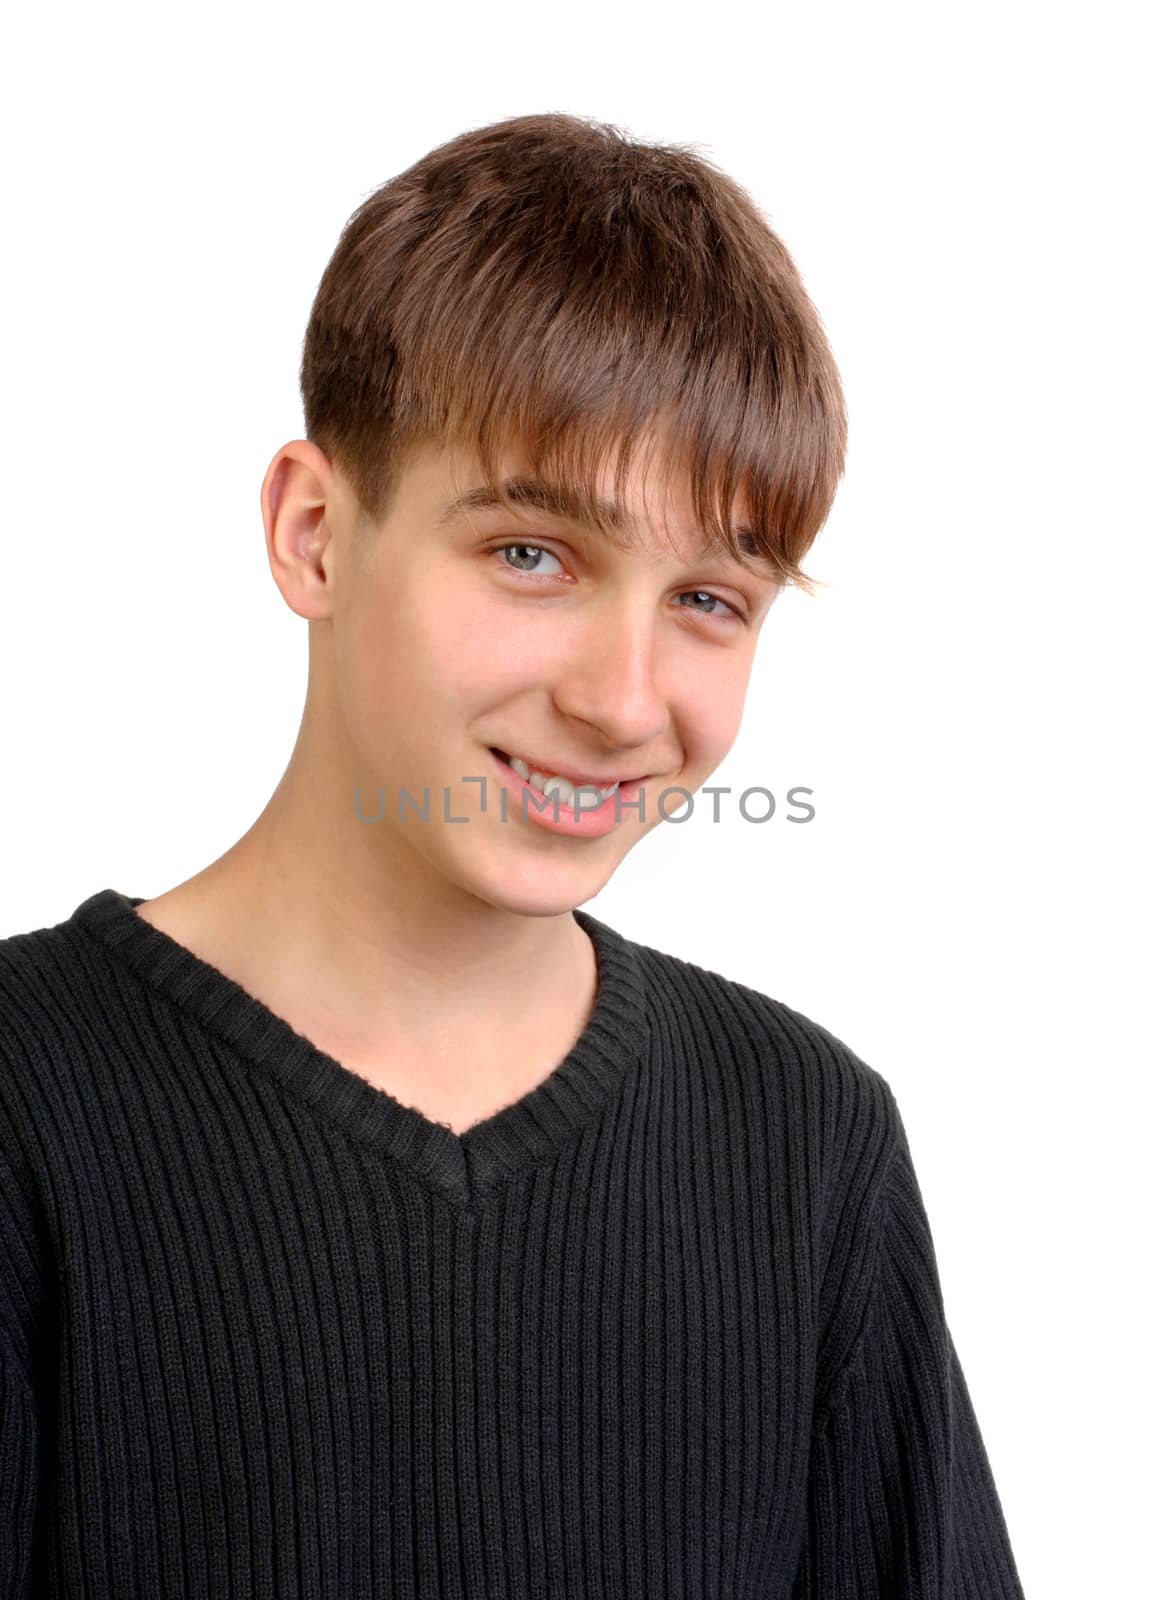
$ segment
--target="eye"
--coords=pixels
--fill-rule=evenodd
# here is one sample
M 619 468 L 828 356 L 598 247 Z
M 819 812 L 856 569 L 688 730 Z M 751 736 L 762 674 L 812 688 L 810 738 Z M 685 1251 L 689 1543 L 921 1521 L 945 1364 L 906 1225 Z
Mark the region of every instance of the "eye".
M 501 557 L 507 570 L 531 578 L 545 577 L 549 579 L 563 574 L 541 573 L 539 558 L 547 556 L 561 565 L 560 560 L 551 550 L 537 544 L 522 541 L 491 547 L 489 554 Z M 688 597 L 722 607 L 721 611 L 703 610 L 698 606 L 682 608 L 692 609 L 714 621 L 727 622 L 737 621 L 746 625 L 748 620 L 744 611 L 717 595 L 704 590 L 689 590 L 679 597 L 684 603 Z M 515 551 L 519 564 L 513 565 L 508 558 Z
M 532 555 L 547 555 L 554 560 L 558 559 L 552 552 L 539 545 L 523 543 L 511 543 L 497 548 L 493 553 L 501 555 L 505 558 L 505 564 L 508 565 L 507 558 L 510 552 L 519 552 L 522 559 L 526 558 Z M 534 576 L 542 575 L 535 566 L 509 566 L 511 570 Z
M 694 590 L 696 591 L 687 591 L 680 597 L 684 600 L 687 595 L 692 595 L 701 600 L 709 601 L 725 607 L 727 612 L 742 621 L 746 620 L 743 614 L 739 609 L 720 597 L 706 591 Z M 714 613 L 707 611 L 702 615 L 723 617 L 723 613 Z

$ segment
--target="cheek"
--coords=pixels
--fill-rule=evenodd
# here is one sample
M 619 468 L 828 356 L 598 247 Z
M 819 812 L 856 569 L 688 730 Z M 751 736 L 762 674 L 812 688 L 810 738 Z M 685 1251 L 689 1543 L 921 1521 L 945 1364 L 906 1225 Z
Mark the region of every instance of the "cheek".
M 723 663 L 723 671 L 704 671 L 684 686 L 681 705 L 682 725 L 685 731 L 684 742 L 689 763 L 694 766 L 715 765 L 723 759 L 733 745 L 741 724 L 749 675 L 745 668 L 733 663 Z
M 701 732 L 697 759 L 698 765 L 716 767 L 726 757 L 735 742 L 741 721 L 741 708 L 732 704 L 719 703 L 707 710 L 700 723 Z
M 419 676 L 415 640 L 411 637 L 406 612 L 367 592 L 336 621 L 335 652 L 338 694 L 345 707 L 364 716 L 373 706 L 384 710 L 392 706 L 397 697 L 408 692 L 414 676 Z
M 447 694 L 437 675 L 443 670 L 442 653 L 434 650 L 419 619 L 422 610 L 415 602 L 405 606 L 393 589 L 380 593 L 368 583 L 334 620 L 335 693 L 338 713 L 361 760 L 382 783 L 388 775 L 422 761 L 427 741 L 435 730 L 431 704 Z
M 527 682 L 527 670 L 510 648 L 510 633 L 502 628 L 481 627 L 481 606 L 446 582 L 428 587 L 397 581 L 378 587 L 368 580 L 335 622 L 336 693 L 344 722 L 364 758 L 378 763 L 385 758 L 406 763 L 432 759 L 429 752 Z

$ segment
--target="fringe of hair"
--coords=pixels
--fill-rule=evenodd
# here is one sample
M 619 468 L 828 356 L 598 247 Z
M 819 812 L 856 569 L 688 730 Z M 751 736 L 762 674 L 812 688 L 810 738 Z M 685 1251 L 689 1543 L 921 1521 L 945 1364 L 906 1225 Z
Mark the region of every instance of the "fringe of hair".
M 685 475 L 708 547 L 745 561 L 754 554 L 779 583 L 814 590 L 800 565 L 829 513 L 844 467 L 848 422 L 840 378 L 823 326 L 788 251 L 742 187 L 689 146 L 634 143 L 616 126 L 562 113 L 522 115 L 469 131 L 438 147 L 370 195 L 348 220 L 317 290 L 304 340 L 300 377 L 306 432 L 350 482 L 368 525 L 380 524 L 411 452 L 434 441 L 474 452 L 488 487 L 505 503 L 501 470 L 505 454 L 517 443 L 537 478 L 570 487 L 586 519 L 617 543 L 625 542 L 603 512 L 597 475 L 616 452 L 614 505 L 623 513 L 626 475 L 640 448 L 665 476 Z M 749 508 L 746 532 L 731 525 L 738 494 Z

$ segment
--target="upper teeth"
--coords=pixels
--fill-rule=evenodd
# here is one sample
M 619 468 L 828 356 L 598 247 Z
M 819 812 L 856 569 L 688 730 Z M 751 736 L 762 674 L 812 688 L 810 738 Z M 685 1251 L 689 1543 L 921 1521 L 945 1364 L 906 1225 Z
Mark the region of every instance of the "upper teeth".
M 600 794 L 603 800 L 609 798 L 621 785 L 616 781 L 603 790 L 594 784 L 575 784 L 562 776 L 543 773 L 530 767 L 519 757 L 507 757 L 508 763 L 531 787 L 549 797 L 556 793 L 564 804 L 572 804 L 576 793 L 587 791 Z

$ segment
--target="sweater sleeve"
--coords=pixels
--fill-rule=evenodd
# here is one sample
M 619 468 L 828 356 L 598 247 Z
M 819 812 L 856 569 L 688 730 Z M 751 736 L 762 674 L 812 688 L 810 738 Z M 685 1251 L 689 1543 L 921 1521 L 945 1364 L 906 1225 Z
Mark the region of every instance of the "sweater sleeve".
M 814 1423 L 809 1475 L 806 1535 L 792 1600 L 1024 1600 L 1004 1518 L 961 1365 L 946 1322 L 932 1238 L 904 1130 L 894 1103 L 895 1151 L 868 1224 L 877 1232 L 869 1295 L 853 1357 Z
M 32 1594 L 32 1556 L 34 1523 L 37 1504 L 40 1445 L 33 1377 L 32 1343 L 35 1336 L 30 1319 L 33 1303 L 30 1279 L 36 1252 L 31 1214 L 10 1166 L 0 1154 L 0 1600 L 23 1600 Z

